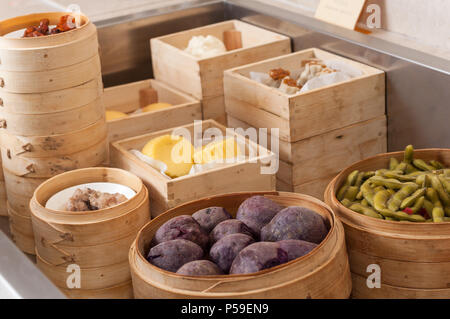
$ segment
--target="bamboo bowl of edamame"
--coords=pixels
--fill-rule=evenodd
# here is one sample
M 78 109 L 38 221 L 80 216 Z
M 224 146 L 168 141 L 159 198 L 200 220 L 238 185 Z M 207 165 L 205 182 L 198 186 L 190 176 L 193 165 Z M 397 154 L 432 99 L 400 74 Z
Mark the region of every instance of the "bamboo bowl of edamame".
M 324 195 L 326 203 L 331 206 L 344 225 L 353 281 L 352 297 L 357 298 L 450 298 L 450 204 L 446 196 L 450 195 L 448 188 L 450 179 L 450 149 L 429 149 L 413 150 L 412 146 L 408 146 L 405 151 L 381 154 L 356 163 L 345 169 L 329 183 Z M 366 187 L 365 183 L 371 186 L 368 191 Z M 418 179 L 419 175 L 427 175 Z

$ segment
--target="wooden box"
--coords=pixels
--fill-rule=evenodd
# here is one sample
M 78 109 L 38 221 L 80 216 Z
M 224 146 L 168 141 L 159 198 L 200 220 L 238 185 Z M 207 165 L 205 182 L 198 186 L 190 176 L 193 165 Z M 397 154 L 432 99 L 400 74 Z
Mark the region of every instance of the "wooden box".
M 111 152 L 111 160 L 114 167 L 118 167 L 129 171 L 140 177 L 148 187 L 151 205 L 151 212 L 153 217 L 158 215 L 165 211 L 182 203 L 203 197 L 230 192 L 251 191 L 264 191 L 275 190 L 276 184 L 275 174 L 261 174 L 261 168 L 270 165 L 269 161 L 274 155 L 265 149 L 259 150 L 261 155 L 239 162 L 211 169 L 203 172 L 171 179 L 163 175 L 156 169 L 136 157 L 130 150 L 141 150 L 148 141 L 158 136 L 172 133 L 174 129 L 169 129 L 122 140 L 112 143 Z M 190 133 L 192 143 L 194 137 L 199 139 L 208 128 L 216 128 L 225 135 L 226 128 L 213 120 L 207 120 L 199 123 L 184 126 Z M 246 140 L 246 155 L 249 151 L 249 146 L 253 148 L 259 147 L 256 143 Z M 234 132 L 231 136 L 237 136 Z
M 236 20 L 231 20 L 151 39 L 151 45 L 153 68 L 154 74 L 156 79 L 172 85 L 176 82 L 180 89 L 198 99 L 202 100 L 203 110 L 203 119 L 220 119 L 223 123 L 225 119 L 225 113 L 223 97 L 223 71 L 228 69 L 285 54 L 291 52 L 290 39 L 285 36 Z M 238 30 L 242 35 L 242 48 L 233 50 L 210 58 L 198 59 L 183 51 L 192 37 L 201 35 L 205 36 L 212 35 L 223 41 L 223 31 Z
M 127 113 L 131 113 L 139 109 L 140 105 L 140 89 L 153 88 L 157 93 L 158 100 L 153 102 L 163 102 L 173 104 L 169 108 L 136 114 L 131 114 L 127 117 L 113 120 L 107 122 L 109 142 L 147 133 L 191 123 L 195 120 L 202 120 L 201 105 L 199 101 L 163 83 L 153 79 L 146 80 L 112 87 L 104 89 L 104 102 L 106 110 L 113 110 Z
M 322 199 L 326 186 L 340 171 L 352 163 L 377 154 L 386 152 L 387 146 L 387 126 L 386 119 L 384 115 L 373 119 L 331 131 L 293 143 L 279 140 L 279 169 L 277 175 L 277 190 L 304 193 Z M 247 129 L 251 125 L 228 116 L 229 127 Z M 269 150 L 275 152 L 272 145 L 268 145 Z M 268 138 L 268 143 L 272 139 Z
M 279 134 L 281 141 L 294 142 L 380 116 L 385 115 L 385 76 L 384 72 L 374 68 L 318 49 L 310 49 L 228 70 L 224 74 L 224 86 L 226 110 L 227 114 L 258 128 L 279 128 Z M 289 95 L 273 88 L 252 80 L 248 77 L 250 72 L 268 72 L 272 69 L 280 67 L 289 70 L 299 69 L 302 61 L 311 58 L 318 58 L 324 60 L 338 60 L 363 71 L 363 75 L 353 79 L 306 92 Z

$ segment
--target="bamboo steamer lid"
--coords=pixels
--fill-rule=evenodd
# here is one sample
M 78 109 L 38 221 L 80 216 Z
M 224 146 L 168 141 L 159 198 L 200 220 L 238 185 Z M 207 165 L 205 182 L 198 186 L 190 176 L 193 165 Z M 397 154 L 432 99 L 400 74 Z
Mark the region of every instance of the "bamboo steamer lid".
M 129 247 L 134 239 L 139 228 L 150 220 L 148 192 L 140 179 L 134 175 L 124 170 L 111 168 L 88 168 L 67 172 L 56 176 L 48 180 L 37 188 L 30 203 L 34 233 L 37 239 L 36 248 L 40 256 L 47 262 L 53 265 L 62 265 L 66 263 L 76 263 L 83 268 L 99 267 L 121 262 L 127 259 Z M 136 192 L 135 196 L 120 204 L 112 207 L 90 212 L 75 212 L 49 209 L 44 206 L 47 200 L 54 194 L 69 187 L 92 182 L 107 182 L 116 183 L 130 187 Z
M 58 24 L 60 17 L 70 13 L 64 12 L 53 12 L 49 13 L 39 13 L 22 16 L 0 21 L 0 71 L 32 72 L 53 70 L 77 64 L 90 58 L 98 54 L 97 29 L 84 14 L 79 16 L 80 22 L 80 27 L 74 30 L 58 34 L 48 36 L 32 38 L 15 38 L 5 37 L 8 33 L 28 27 L 28 26 L 39 25 L 40 20 L 47 18 L 50 20 L 50 25 L 54 25 Z M 73 14 L 78 20 L 78 16 Z
M 450 265 L 450 223 L 412 223 L 389 221 L 370 218 L 352 211 L 342 205 L 337 199 L 335 195 L 346 178 L 353 170 L 368 171 L 388 167 L 389 159 L 393 157 L 402 160 L 404 152 L 394 152 L 381 154 L 356 163 L 345 169 L 329 184 L 325 192 L 325 201 L 332 207 L 344 224 L 354 286 L 353 298 L 415 298 L 435 298 L 435 296 L 450 296 L 450 291 L 447 284 L 450 280 L 450 274 L 446 270 Z M 425 149 L 414 151 L 414 157 L 428 160 L 436 159 L 450 167 L 450 149 Z M 378 264 L 381 268 L 381 289 L 368 289 L 365 280 L 368 275 L 366 269 L 369 264 Z
M 20 156 L 21 159 L 28 158 L 42 158 L 63 156 L 67 154 L 73 154 L 89 148 L 94 145 L 107 138 L 107 127 L 103 118 L 95 123 L 85 128 L 65 134 L 61 134 L 46 136 L 29 136 L 11 135 L 4 132 L 0 135 L 1 140 L 0 145 L 14 157 Z
M 6 92 L 6 91 L 0 89 L 0 105 L 5 112 L 16 114 L 43 114 L 66 111 L 85 105 L 92 103 L 103 95 L 103 86 L 101 75 L 83 84 L 62 90 L 47 92 L 22 94 Z
M 330 208 L 318 200 L 306 195 L 278 192 L 239 193 L 220 195 L 193 201 L 174 208 L 159 216 L 145 226 L 139 233 L 131 249 L 129 255 L 135 298 L 347 298 L 351 290 L 351 281 L 342 225 L 338 222 Z M 184 276 L 169 272 L 152 265 L 146 261 L 145 257 L 156 230 L 165 222 L 173 217 L 185 214 L 191 214 L 200 209 L 212 206 L 220 206 L 225 208 L 234 215 L 239 205 L 248 197 L 262 194 L 284 206 L 303 206 L 314 210 L 327 219 L 330 224 L 330 230 L 327 236 L 319 246 L 309 254 L 285 264 L 252 274 L 238 275 L 208 276 Z
M 6 112 L 0 109 L 0 127 L 7 133 L 12 135 L 31 136 L 53 135 L 69 133 L 75 131 L 85 128 L 93 124 L 103 118 L 105 111 L 102 99 L 99 98 L 93 102 L 83 106 L 73 109 L 67 111 L 42 114 L 18 114 Z
M 56 157 L 34 158 L 23 158 L 21 155 L 15 156 L 3 149 L 1 151 L 4 168 L 10 172 L 18 176 L 37 178 L 48 178 L 67 171 L 87 167 L 92 167 L 100 165 L 106 161 L 108 157 L 108 141 L 105 136 L 101 141 L 94 145 L 81 151 L 75 153 L 63 155 Z

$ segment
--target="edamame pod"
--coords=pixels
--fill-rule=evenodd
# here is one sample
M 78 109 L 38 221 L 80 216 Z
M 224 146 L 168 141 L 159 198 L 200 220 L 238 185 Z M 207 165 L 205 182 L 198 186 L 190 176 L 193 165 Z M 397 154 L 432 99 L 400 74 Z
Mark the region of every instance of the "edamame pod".
M 425 198 L 426 197 L 422 196 L 418 198 L 412 207 L 410 207 L 413 213 L 414 214 L 418 212 L 423 206 L 424 204 Z
M 349 174 L 349 176 L 347 178 L 347 183 L 350 187 L 351 186 L 355 185 L 356 180 L 359 173 L 359 172 L 360 171 L 356 170 Z
M 444 167 L 444 165 L 438 161 L 436 160 L 431 160 L 430 163 L 434 168 L 440 170 L 438 169 L 443 169 Z
M 346 189 L 348 190 L 345 192 L 344 198 L 346 198 L 351 201 L 353 201 L 355 200 L 357 195 L 359 191 L 359 187 L 354 186 L 350 186 Z
M 348 208 L 349 207 L 353 204 L 351 201 L 346 198 L 345 198 L 340 201 L 342 205 L 343 205 Z
M 412 163 L 413 158 L 414 154 L 414 149 L 412 145 L 407 145 L 404 152 L 404 162 L 407 163 Z
M 369 207 L 369 204 L 367 200 L 365 199 L 364 198 L 361 202 L 361 205 L 368 207 Z
M 342 200 L 344 197 L 346 193 L 349 186 L 347 185 L 343 185 L 339 190 L 336 196 L 339 201 L 343 201 Z
M 434 207 L 432 214 L 433 222 L 443 222 L 444 220 L 444 211 L 442 207 Z
M 427 188 L 423 188 L 416 190 L 412 195 L 406 198 L 401 202 L 400 209 L 405 209 L 406 207 L 410 207 L 415 203 L 417 199 L 425 195 L 426 189 Z
M 431 177 L 430 175 L 431 184 L 433 188 L 434 189 L 435 189 L 438 194 L 440 199 L 443 203 L 445 206 L 450 205 L 450 197 L 445 190 L 439 179 L 436 175 L 432 175 Z
M 350 209 L 363 215 L 375 218 L 382 219 L 383 217 L 374 210 L 372 208 L 364 206 L 358 203 L 356 203 L 352 205 L 351 204 Z
M 400 189 L 404 186 L 409 185 L 417 185 L 414 183 L 409 182 L 403 183 L 395 179 L 386 179 L 379 176 L 374 176 L 367 181 L 369 181 L 373 184 L 377 186 L 382 186 L 386 187 L 390 189 Z
M 383 176 L 387 178 L 396 179 L 400 181 L 407 182 L 415 182 L 417 178 L 414 176 L 407 175 L 403 175 L 390 171 L 388 171 L 383 173 Z
M 436 169 L 432 166 L 427 164 L 424 160 L 418 159 L 414 159 L 413 161 L 413 165 L 419 169 L 423 171 L 432 171 Z
M 449 195 L 450 193 L 450 181 L 448 181 L 445 177 L 441 176 L 438 176 L 439 179 L 444 188 Z
M 407 163 L 403 162 L 401 162 L 398 166 L 397 164 L 396 171 L 399 171 L 403 173 L 406 171 L 407 167 Z
M 389 165 L 389 169 L 391 170 L 395 170 L 395 169 L 399 164 L 398 160 L 395 158 L 390 158 Z
M 387 203 L 391 196 L 391 194 L 386 190 L 381 191 L 377 192 L 373 198 L 373 206 L 375 209 L 377 211 L 381 213 L 383 210 L 387 210 Z
M 354 186 L 357 186 L 359 188 L 361 185 L 363 181 L 364 177 L 364 173 L 363 172 L 359 172 L 361 173 L 358 173 Z
M 429 216 L 430 215 L 431 216 L 433 208 L 434 208 L 434 206 L 432 202 L 426 199 L 425 198 L 423 206 L 427 212 Z
M 368 203 L 372 206 L 374 206 L 373 204 L 373 200 L 375 193 L 374 189 L 371 186 L 369 180 L 368 180 L 364 182 L 361 187 L 361 190 L 363 194 L 364 199 L 366 199 Z
M 392 211 L 397 211 L 400 207 L 402 203 L 405 199 L 416 191 L 418 187 L 416 184 L 410 184 L 404 186 L 391 197 L 388 203 L 388 208 Z

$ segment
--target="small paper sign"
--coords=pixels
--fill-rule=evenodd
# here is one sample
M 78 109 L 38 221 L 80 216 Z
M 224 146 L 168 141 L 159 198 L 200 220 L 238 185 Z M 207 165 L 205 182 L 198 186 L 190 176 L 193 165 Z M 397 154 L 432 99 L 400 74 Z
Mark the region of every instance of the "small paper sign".
M 366 1 L 367 0 L 320 0 L 320 2 L 315 15 L 316 18 L 339 26 L 350 29 L 354 29 Z

